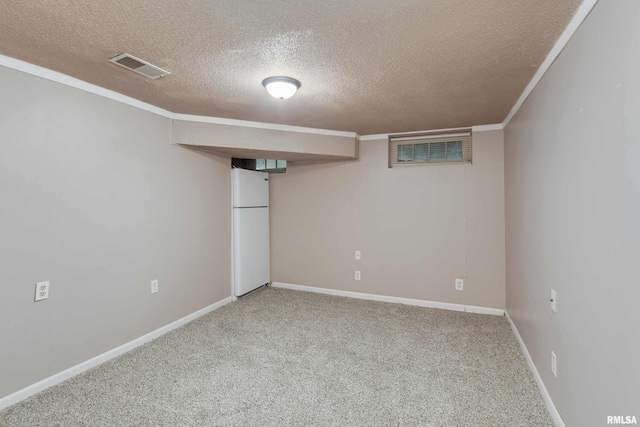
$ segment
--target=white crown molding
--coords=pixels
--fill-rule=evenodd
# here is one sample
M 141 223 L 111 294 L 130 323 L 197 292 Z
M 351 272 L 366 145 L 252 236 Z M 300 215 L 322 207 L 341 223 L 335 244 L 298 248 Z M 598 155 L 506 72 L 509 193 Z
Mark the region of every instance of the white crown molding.
M 423 307 L 443 309 L 455 311 L 484 314 L 488 314 L 501 316 L 504 315 L 504 310 L 500 309 L 461 305 L 463 304 L 457 304 L 405 298 L 364 293 L 338 290 L 308 286 L 278 282 L 272 282 L 272 287 L 338 296 L 367 300 L 402 304 Z
M 472 127 L 458 127 L 454 128 L 434 129 L 405 132 L 392 133 L 386 134 L 394 137 L 406 135 L 410 135 L 422 133 L 430 133 L 451 132 L 468 131 Z
M 173 113 L 155 106 L 116 92 L 55 71 L 6 56 L 0 54 L 0 65 L 12 69 L 36 76 L 75 88 L 116 101 L 169 118 L 173 118 Z
M 381 139 L 388 139 L 388 134 L 371 134 L 373 135 L 368 135 L 360 136 L 360 141 L 380 140 Z
M 1 399 L 0 400 L 0 410 L 17 403 L 37 393 L 82 373 L 83 372 L 121 355 L 192 321 L 231 302 L 232 298 L 228 297 L 222 300 L 204 308 L 140 337 L 88 360 L 20 390 Z
M 472 126 L 472 132 L 480 132 L 487 131 L 502 130 L 504 127 L 502 123 L 497 123 L 499 124 L 480 125 L 476 126 Z
M 528 350 L 514 323 L 505 309 L 505 315 L 525 357 L 543 398 L 549 412 L 556 426 L 557 427 L 566 427 L 564 422 L 561 417 L 547 390 Z
M 408 132 L 395 133 L 389 134 L 380 134 L 364 135 L 359 137 L 360 141 L 367 141 L 374 140 L 387 139 L 391 135 L 395 137 L 397 136 L 418 134 L 431 133 L 449 132 L 464 131 L 468 131 L 469 127 L 462 127 L 458 128 L 436 129 Z M 502 130 L 503 128 L 502 122 L 497 124 L 493 124 L 472 126 L 471 127 L 472 132 L 478 132 L 498 130 Z
M 354 132 L 338 131 L 268 123 L 202 116 L 173 113 L 169 111 L 102 87 L 81 80 L 62 73 L 6 56 L 0 54 L 0 65 L 9 68 L 59 83 L 116 101 L 172 119 L 178 120 L 209 123 L 251 128 L 264 129 L 313 134 L 354 138 L 358 138 L 358 134 Z
M 599 0 L 584 0 L 567 26 L 556 42 L 555 44 L 530 81 L 516 102 L 503 122 L 503 128 L 506 128 L 510 121 L 515 115 L 535 88 L 564 48 L 574 34 L 598 1 Z
M 342 137 L 357 138 L 358 134 L 354 132 L 339 131 L 314 128 L 300 127 L 296 126 L 259 122 L 222 118 L 182 114 L 177 113 L 173 115 L 173 119 L 178 120 L 194 122 L 208 123 L 243 127 L 292 132 L 311 134 L 315 134 Z
M 175 113 L 133 98 L 56 71 L 6 56 L 0 54 L 0 65 L 9 68 L 59 83 L 138 108 L 170 119 L 204 123 L 209 123 L 259 129 L 263 129 L 351 138 L 355 138 L 361 141 L 370 141 L 388 138 L 389 134 L 364 135 L 360 136 L 355 132 L 350 132 L 325 129 L 321 129 L 244 120 L 229 119 L 218 117 L 200 116 Z M 525 91 L 503 124 L 483 125 L 470 127 L 475 132 L 502 129 L 508 122 L 526 98 L 535 85 L 533 79 L 527 87 L 532 86 L 528 93 Z M 422 131 L 394 133 L 393 135 L 405 135 L 428 132 L 449 132 L 469 129 L 467 126 L 458 128 L 436 129 Z M 590 2 L 594 4 L 598 0 L 586 0 L 585 3 Z M 536 75 L 542 70 L 542 65 Z M 584 3 L 579 10 L 583 9 Z

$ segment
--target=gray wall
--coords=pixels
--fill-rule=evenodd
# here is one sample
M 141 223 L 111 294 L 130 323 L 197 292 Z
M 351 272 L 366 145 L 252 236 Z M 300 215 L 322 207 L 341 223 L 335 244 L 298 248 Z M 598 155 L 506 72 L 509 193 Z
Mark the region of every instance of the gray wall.
M 230 160 L 169 145 L 169 119 L 95 95 L 0 66 L 0 366 L 0 398 L 230 296 Z M 33 303 L 35 282 L 51 280 L 50 299 Z M 150 280 L 159 279 L 160 292 L 150 295 Z
M 503 309 L 505 304 L 504 271 L 504 199 L 503 132 L 499 130 L 473 133 L 473 165 L 437 165 L 388 168 L 388 140 L 384 139 L 360 142 L 360 161 L 325 164 L 290 164 L 286 174 L 271 174 L 271 273 L 273 281 L 381 295 Z M 454 278 L 463 278 L 466 260 L 465 291 L 455 291 Z M 363 252 L 361 261 L 354 260 L 355 249 Z M 361 270 L 362 280 L 354 280 L 354 270 Z
M 568 426 L 606 426 L 606 415 L 640 415 L 640 312 L 637 307 L 640 300 L 640 25 L 640 2 L 608 0 L 599 2 L 506 129 L 505 140 L 507 310 L 513 319 L 559 412 Z M 553 313 L 549 306 L 550 288 L 558 291 L 558 313 Z M 558 378 L 551 374 L 550 361 L 552 349 L 558 356 Z

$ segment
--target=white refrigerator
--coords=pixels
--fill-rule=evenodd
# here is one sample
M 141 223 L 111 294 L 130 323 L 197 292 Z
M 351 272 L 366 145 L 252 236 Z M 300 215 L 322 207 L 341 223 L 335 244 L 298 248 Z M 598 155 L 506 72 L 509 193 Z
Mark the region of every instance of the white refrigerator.
M 234 257 L 234 296 L 241 296 L 270 282 L 270 252 L 269 229 L 269 173 L 235 168 L 233 172 L 233 235 Z

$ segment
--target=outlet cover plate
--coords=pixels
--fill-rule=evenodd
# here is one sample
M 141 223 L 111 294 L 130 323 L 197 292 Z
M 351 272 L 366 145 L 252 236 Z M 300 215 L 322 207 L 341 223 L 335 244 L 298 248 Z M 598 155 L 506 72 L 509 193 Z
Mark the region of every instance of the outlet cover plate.
M 157 293 L 159 288 L 158 279 L 151 281 L 151 293 Z
M 355 280 L 361 280 L 361 272 L 359 271 L 355 271 Z
M 462 279 L 455 279 L 455 289 L 459 291 L 463 291 L 464 287 L 464 280 Z
M 45 281 L 43 282 L 39 282 L 36 284 L 35 295 L 35 302 L 43 300 L 48 299 L 49 293 L 49 287 L 50 283 L 49 281 Z
M 551 353 L 551 370 L 554 376 L 557 377 L 557 359 L 556 355 L 552 350 Z

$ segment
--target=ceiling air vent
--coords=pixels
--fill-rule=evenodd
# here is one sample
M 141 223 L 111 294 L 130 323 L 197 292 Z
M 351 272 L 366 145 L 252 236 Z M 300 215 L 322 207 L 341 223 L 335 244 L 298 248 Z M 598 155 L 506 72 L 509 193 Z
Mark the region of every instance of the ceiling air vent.
M 171 74 L 171 73 L 147 62 L 127 53 L 124 53 L 109 59 L 109 61 L 135 72 L 152 79 L 154 79 Z

